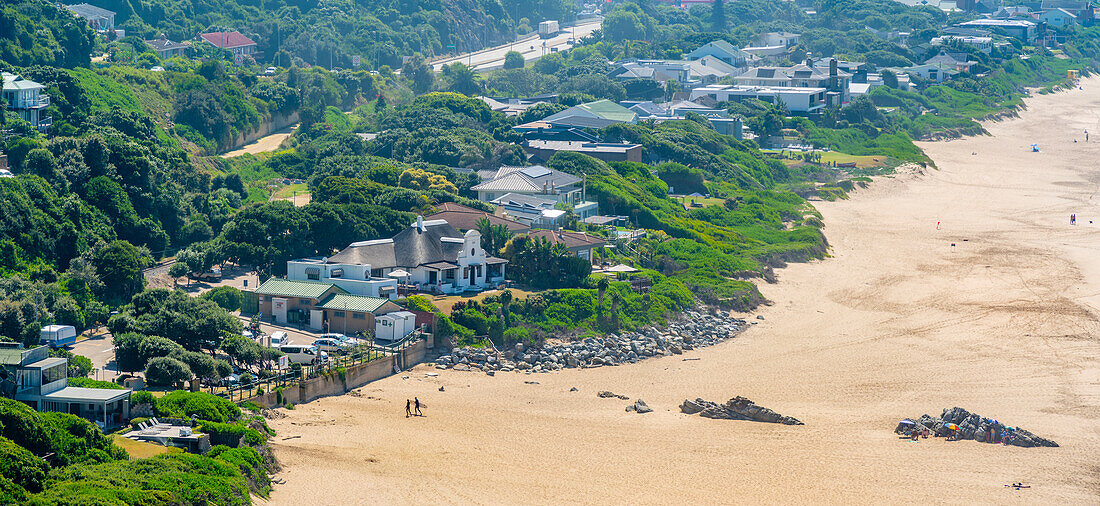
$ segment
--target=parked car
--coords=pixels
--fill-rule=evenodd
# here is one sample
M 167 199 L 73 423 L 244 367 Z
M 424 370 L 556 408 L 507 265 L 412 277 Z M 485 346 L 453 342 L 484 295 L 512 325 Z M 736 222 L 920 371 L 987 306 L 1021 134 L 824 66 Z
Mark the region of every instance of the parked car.
M 285 345 L 277 348 L 287 356 L 290 363 L 294 363 L 308 365 L 316 365 L 328 361 L 328 354 L 314 346 L 296 345 Z
M 237 373 L 233 373 L 221 379 L 221 386 L 230 387 L 238 385 L 240 381 L 240 377 Z
M 285 331 L 276 331 L 271 334 L 270 339 L 270 347 L 275 348 L 279 348 L 282 346 L 291 344 L 291 340 L 288 335 Z
M 216 282 L 222 280 L 222 274 L 220 269 L 215 268 L 211 270 L 203 272 L 192 272 L 189 276 L 193 279 L 201 281 L 212 281 Z
M 326 333 L 319 336 L 320 339 L 334 339 L 343 343 L 349 346 L 357 346 L 361 344 L 359 340 L 340 333 Z
M 356 345 L 351 343 L 333 338 L 322 337 L 315 340 L 313 345 L 323 352 L 334 353 L 343 353 L 353 349 Z
M 277 70 L 276 67 L 268 67 L 264 70 L 266 75 L 271 75 L 275 74 Z

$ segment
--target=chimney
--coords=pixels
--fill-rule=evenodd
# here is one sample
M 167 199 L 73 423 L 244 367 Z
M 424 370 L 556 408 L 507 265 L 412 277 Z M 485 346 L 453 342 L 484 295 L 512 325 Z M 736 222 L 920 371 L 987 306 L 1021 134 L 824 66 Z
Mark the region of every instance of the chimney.
M 417 216 L 416 224 L 416 228 L 417 228 L 419 232 L 423 232 L 425 230 L 424 228 L 423 217 L 420 215 Z
M 813 66 L 813 61 L 812 52 L 807 52 L 806 54 L 805 65 L 812 68 Z
M 836 77 L 838 74 L 838 67 L 837 60 L 835 57 L 831 59 L 830 64 L 830 77 Z

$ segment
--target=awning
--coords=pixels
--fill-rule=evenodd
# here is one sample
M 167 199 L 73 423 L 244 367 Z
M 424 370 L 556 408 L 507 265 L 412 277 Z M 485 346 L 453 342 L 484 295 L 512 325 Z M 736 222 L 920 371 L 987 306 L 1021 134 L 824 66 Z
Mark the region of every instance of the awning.
M 333 269 L 330 273 L 330 277 L 335 278 L 337 278 L 342 277 L 343 273 L 343 269 L 341 268 L 336 268 L 338 269 Z
M 396 286 L 391 285 L 387 285 L 385 286 L 381 286 L 379 289 L 379 293 L 384 293 L 391 292 L 396 290 Z
M 630 266 L 623 264 L 618 264 L 605 270 L 608 272 L 623 273 L 638 272 L 638 270 Z
M 389 273 L 387 277 L 396 278 L 404 278 L 410 276 L 409 272 L 401 269 L 397 269 Z
M 318 267 L 307 267 L 304 272 L 308 275 L 312 275 L 319 276 L 320 274 L 320 268 Z

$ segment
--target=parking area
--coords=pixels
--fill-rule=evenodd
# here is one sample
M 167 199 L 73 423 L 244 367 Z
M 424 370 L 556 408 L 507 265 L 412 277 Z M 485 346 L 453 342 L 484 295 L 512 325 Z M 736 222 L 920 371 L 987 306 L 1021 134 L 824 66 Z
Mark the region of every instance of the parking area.
M 89 376 L 94 379 L 109 381 L 120 375 L 115 362 L 114 348 L 111 334 L 102 328 L 85 334 L 91 337 L 84 338 L 73 345 L 68 350 L 77 355 L 81 355 L 90 359 L 96 371 Z

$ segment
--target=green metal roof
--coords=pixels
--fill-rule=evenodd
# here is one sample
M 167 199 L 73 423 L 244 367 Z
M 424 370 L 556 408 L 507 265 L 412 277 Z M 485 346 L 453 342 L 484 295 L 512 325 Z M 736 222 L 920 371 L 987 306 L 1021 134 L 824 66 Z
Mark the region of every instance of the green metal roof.
M 593 102 L 582 104 L 577 107 L 588 111 L 601 118 L 614 121 L 629 122 L 633 121 L 637 116 L 635 112 L 609 100 L 604 99 Z
M 317 307 L 324 309 L 343 310 L 355 312 L 372 313 L 388 302 L 388 299 L 373 297 L 344 294 L 333 294 L 325 300 L 320 303 Z
M 315 281 L 308 281 L 290 280 L 279 278 L 270 278 L 256 289 L 255 293 L 263 295 L 319 299 L 331 288 L 335 287 L 340 293 L 346 293 L 344 290 L 333 284 Z

